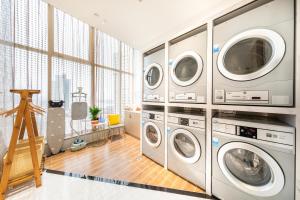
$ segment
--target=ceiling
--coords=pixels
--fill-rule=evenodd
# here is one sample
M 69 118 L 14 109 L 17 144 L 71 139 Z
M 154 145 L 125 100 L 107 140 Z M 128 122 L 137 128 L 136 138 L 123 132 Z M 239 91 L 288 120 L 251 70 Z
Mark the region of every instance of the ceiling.
M 75 17 L 99 29 L 104 32 L 109 34 L 142 51 L 161 43 L 168 39 L 177 32 L 197 24 L 208 16 L 241 2 L 243 0 L 158 0 L 44 0 L 47 2 Z

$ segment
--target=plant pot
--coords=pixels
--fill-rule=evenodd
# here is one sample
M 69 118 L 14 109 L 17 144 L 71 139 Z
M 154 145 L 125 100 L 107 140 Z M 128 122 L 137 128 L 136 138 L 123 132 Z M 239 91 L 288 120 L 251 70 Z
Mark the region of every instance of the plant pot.
M 98 120 L 91 120 L 91 124 L 93 125 L 98 124 Z

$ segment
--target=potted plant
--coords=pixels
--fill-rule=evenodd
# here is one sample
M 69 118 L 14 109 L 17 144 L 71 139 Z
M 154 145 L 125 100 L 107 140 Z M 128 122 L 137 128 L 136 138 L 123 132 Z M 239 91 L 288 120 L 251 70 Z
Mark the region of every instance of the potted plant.
M 93 124 L 97 124 L 98 122 L 98 116 L 101 111 L 101 110 L 100 108 L 96 106 L 93 106 L 89 108 L 89 110 L 91 117 L 91 123 Z

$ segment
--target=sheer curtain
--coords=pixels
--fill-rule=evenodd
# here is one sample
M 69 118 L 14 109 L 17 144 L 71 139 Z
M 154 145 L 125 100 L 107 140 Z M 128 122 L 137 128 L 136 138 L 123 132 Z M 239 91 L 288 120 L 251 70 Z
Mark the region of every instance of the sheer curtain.
M 58 9 L 54 9 L 54 56 L 52 59 L 52 76 L 51 80 L 52 84 L 52 100 L 63 100 L 65 101 L 64 105 L 66 113 L 66 134 L 70 134 L 72 132 L 70 127 L 71 115 L 71 108 L 72 98 L 71 93 L 78 91 L 78 87 L 82 87 L 84 93 L 87 93 L 87 100 L 89 107 L 91 103 L 91 89 L 92 91 L 91 82 L 92 72 L 89 57 L 89 25 L 69 15 Z M 74 123 L 75 129 L 80 123 Z
M 96 76 L 96 105 L 102 108 L 105 115 L 107 114 L 114 113 L 123 114 L 124 108 L 133 106 L 135 102 L 139 102 L 141 100 L 136 100 L 135 96 L 141 96 L 141 90 L 139 89 L 135 89 L 135 83 L 137 88 L 142 84 L 135 82 L 135 70 L 140 70 L 141 64 L 137 63 L 142 59 L 137 59 L 138 57 L 137 51 L 128 45 L 96 29 L 95 36 L 95 54 Z M 140 94 L 136 94 L 135 92 L 140 93 Z M 141 74 L 136 74 L 138 76 Z
M 120 115 L 121 107 L 120 100 L 121 102 L 120 91 L 120 85 L 121 87 L 120 78 L 120 42 L 116 39 L 96 29 L 95 36 L 95 53 L 96 75 L 96 101 L 96 105 L 102 109 L 104 115 L 115 113 Z
M 0 109 L 7 110 L 18 104 L 19 100 L 17 95 L 14 96 L 10 94 L 9 90 L 12 88 L 23 89 L 37 89 L 41 90 L 41 94 L 34 96 L 33 102 L 43 107 L 47 107 L 47 65 L 48 33 L 47 4 L 39 0 L 1 0 L 0 7 L 0 80 Z M 10 138 L 13 123 L 12 118 L 1 118 L 0 122 L 4 132 L 4 140 L 7 145 Z M 45 117 L 38 116 L 37 120 L 40 131 L 40 134 L 45 134 Z

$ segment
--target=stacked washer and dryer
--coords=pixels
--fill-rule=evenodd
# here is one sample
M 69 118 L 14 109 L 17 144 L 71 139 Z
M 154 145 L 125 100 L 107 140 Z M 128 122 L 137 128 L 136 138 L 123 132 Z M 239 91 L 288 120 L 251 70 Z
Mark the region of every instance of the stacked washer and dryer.
M 273 1 L 257 1 L 219 18 L 214 21 L 213 34 L 212 106 L 217 105 L 245 105 L 283 107 L 294 107 L 294 0 L 275 0 Z M 143 154 L 149 157 L 162 165 L 167 164 L 168 168 L 182 177 L 200 187 L 205 188 L 206 126 L 206 120 L 202 112 L 190 112 L 186 109 L 177 112 L 174 106 L 185 107 L 202 107 L 196 104 L 206 103 L 207 95 L 207 68 L 206 64 L 207 40 L 207 29 L 205 25 L 184 35 L 170 41 L 169 52 L 169 69 L 164 68 L 165 58 L 165 50 L 161 48 L 153 53 L 144 57 L 144 102 L 164 103 L 160 106 L 168 109 L 168 117 L 164 120 L 164 111 L 158 112 L 154 110 L 145 109 L 143 116 Z M 220 199 L 243 200 L 263 200 L 294 199 L 295 187 L 295 128 L 268 116 L 261 117 L 264 113 L 253 116 L 249 113 L 234 115 L 221 115 L 218 107 L 212 111 L 218 113 L 212 120 L 212 194 Z M 168 94 L 163 93 L 165 92 L 165 75 L 168 75 Z M 167 133 L 163 129 L 165 120 L 167 124 Z M 161 145 L 167 145 L 166 152 Z M 169 102 L 164 101 L 167 94 Z M 277 118 L 284 117 L 278 113 Z
M 143 154 L 160 164 L 165 165 L 172 171 L 187 180 L 202 188 L 205 188 L 205 165 L 206 145 L 205 118 L 202 110 L 192 111 L 179 108 L 172 113 L 170 111 L 166 120 L 168 128 L 167 137 L 165 137 L 164 128 L 164 111 L 156 112 L 159 106 L 155 106 L 146 106 L 143 112 L 143 126 L 142 149 Z M 168 95 L 170 103 L 182 103 L 193 104 L 206 103 L 206 65 L 207 43 L 207 26 L 205 25 L 196 29 L 189 33 L 170 41 L 169 54 L 169 74 L 166 75 L 164 66 L 165 58 L 164 48 L 160 46 L 144 56 L 144 102 L 148 102 L 148 104 L 162 103 L 165 101 L 164 94 L 165 80 L 164 76 L 169 75 Z M 167 160 L 164 160 L 165 156 L 164 145 L 167 145 Z
M 213 36 L 214 47 L 213 52 L 213 104 L 252 105 L 289 107 L 294 106 L 294 0 L 275 0 L 240 14 L 232 13 L 215 21 Z M 295 129 L 287 124 L 265 117 L 237 116 L 217 116 L 212 119 L 212 194 L 221 199 L 240 200 L 271 200 L 294 199 L 295 195 Z M 284 117 L 279 115 L 276 117 Z
M 159 164 L 164 166 L 165 162 L 165 125 L 164 108 L 161 106 L 149 106 L 143 109 L 142 116 L 142 153 Z M 144 58 L 144 65 L 143 98 L 143 102 L 148 102 L 163 103 L 165 100 L 165 80 L 164 75 L 165 69 L 164 65 L 165 61 L 165 49 L 161 46 L 155 49 L 148 54 Z

